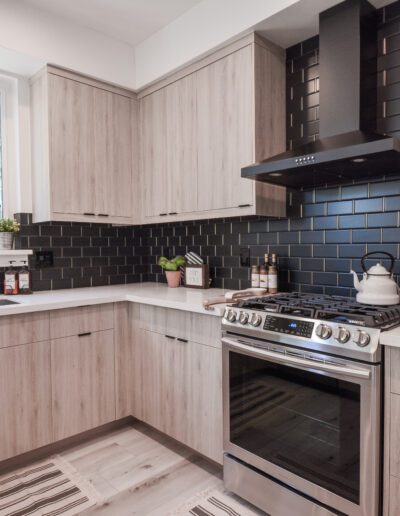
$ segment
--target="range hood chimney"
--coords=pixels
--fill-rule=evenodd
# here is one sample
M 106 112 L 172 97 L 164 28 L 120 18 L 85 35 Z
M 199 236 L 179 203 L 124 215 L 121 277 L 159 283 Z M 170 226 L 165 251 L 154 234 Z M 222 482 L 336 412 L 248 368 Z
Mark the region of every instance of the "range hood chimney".
M 272 157 L 258 163 L 242 168 L 242 176 L 259 181 L 289 186 L 296 188 L 314 186 L 397 173 L 400 165 L 400 142 L 395 138 L 376 133 L 377 38 L 376 21 L 376 9 L 366 0 L 346 0 L 341 3 L 321 13 L 319 19 L 320 31 L 319 38 L 320 102 L 319 139 L 314 142 Z

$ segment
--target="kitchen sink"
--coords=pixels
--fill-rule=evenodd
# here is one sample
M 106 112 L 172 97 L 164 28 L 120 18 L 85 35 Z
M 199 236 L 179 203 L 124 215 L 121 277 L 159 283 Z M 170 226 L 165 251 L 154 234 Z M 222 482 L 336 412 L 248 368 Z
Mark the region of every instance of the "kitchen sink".
M 0 300 L 0 306 L 3 306 L 15 304 L 19 304 L 18 302 L 9 300 L 7 299 L 2 299 L 4 300 Z

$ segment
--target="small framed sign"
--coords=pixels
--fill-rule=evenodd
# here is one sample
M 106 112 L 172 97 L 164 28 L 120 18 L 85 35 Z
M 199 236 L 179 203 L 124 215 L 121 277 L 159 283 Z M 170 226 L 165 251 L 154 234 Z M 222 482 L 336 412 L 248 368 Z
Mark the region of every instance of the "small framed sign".
M 206 289 L 209 288 L 209 266 L 206 264 L 187 264 L 185 268 L 185 287 L 192 288 Z

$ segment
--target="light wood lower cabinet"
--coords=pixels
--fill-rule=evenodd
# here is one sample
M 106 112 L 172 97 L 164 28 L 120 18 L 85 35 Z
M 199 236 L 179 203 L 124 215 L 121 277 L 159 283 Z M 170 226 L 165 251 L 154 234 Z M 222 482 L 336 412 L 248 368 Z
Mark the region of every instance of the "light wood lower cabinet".
M 51 383 L 50 368 L 50 341 L 44 341 L 1 349 L 0 356 L 0 461 L 46 445 L 52 441 Z
M 111 421 L 115 420 L 115 384 L 114 361 L 114 330 L 105 330 L 81 336 L 74 336 L 56 339 L 51 342 L 51 381 L 53 416 L 54 441 L 62 439 L 96 427 Z
M 181 339 L 171 338 L 154 332 L 143 330 L 140 350 L 142 406 L 142 420 L 217 462 L 222 462 L 222 374 L 221 351 L 212 347 Z

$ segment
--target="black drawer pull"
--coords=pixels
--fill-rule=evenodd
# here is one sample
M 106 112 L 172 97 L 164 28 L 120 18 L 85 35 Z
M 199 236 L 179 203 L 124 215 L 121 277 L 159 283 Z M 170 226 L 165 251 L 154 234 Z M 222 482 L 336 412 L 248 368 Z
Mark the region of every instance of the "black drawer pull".
M 86 333 L 82 333 L 78 334 L 78 337 L 90 336 L 92 332 L 84 332 Z
M 176 215 L 179 213 L 177 212 L 170 212 L 169 215 Z
M 98 216 L 101 217 L 109 217 L 109 214 L 107 214 L 99 213 Z
M 250 204 L 242 204 L 237 206 L 240 208 L 250 207 L 252 205 Z
M 95 213 L 88 212 L 84 212 L 83 215 L 88 216 L 95 216 Z
M 170 339 L 175 340 L 175 337 L 170 335 L 165 335 L 166 338 Z
M 169 214 L 167 213 L 160 213 L 159 216 L 166 216 Z
M 188 343 L 188 340 L 186 339 L 181 338 L 177 338 L 177 341 L 185 343 Z

